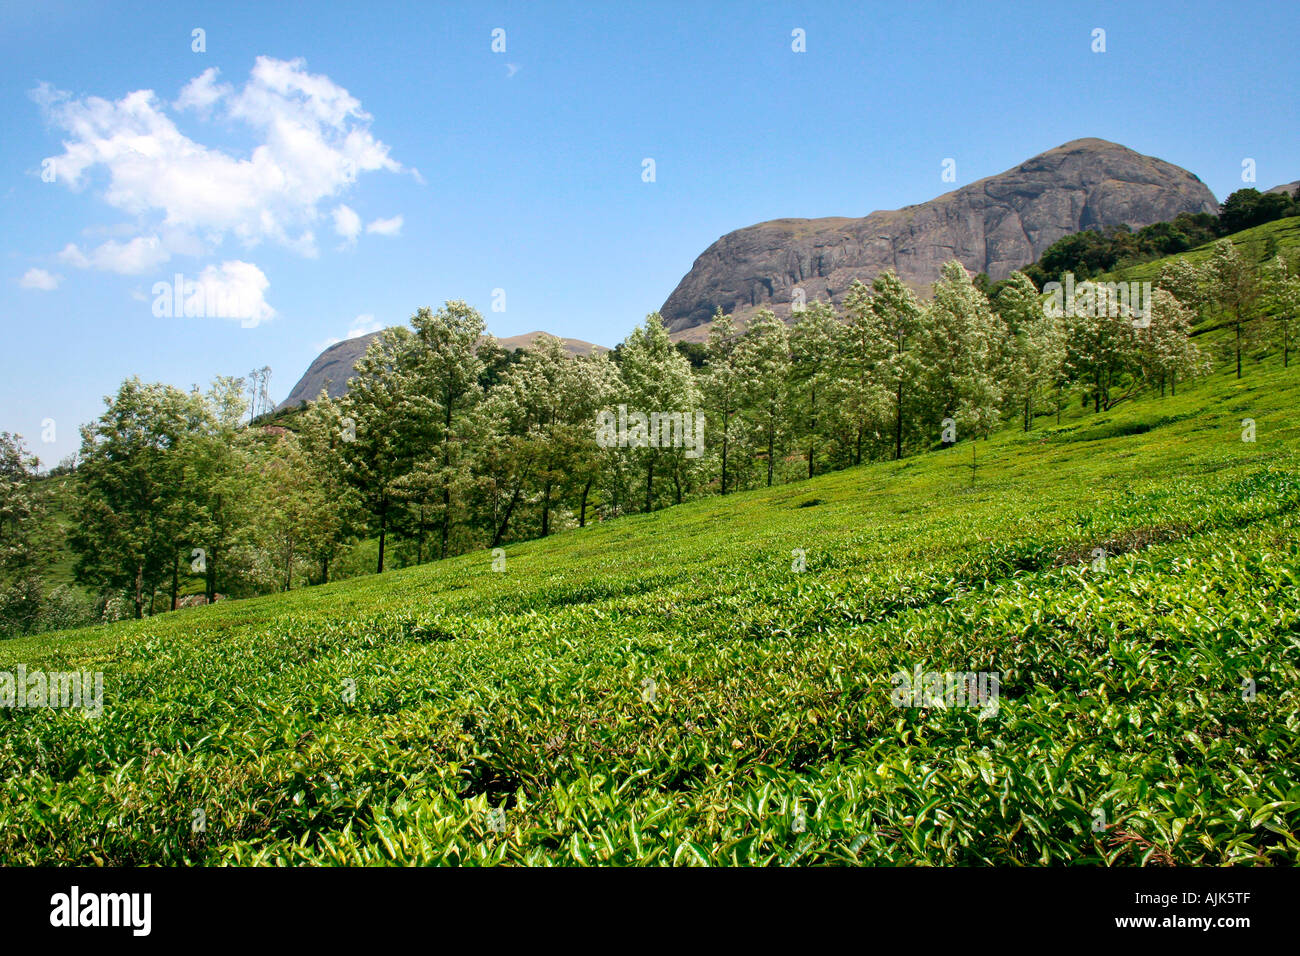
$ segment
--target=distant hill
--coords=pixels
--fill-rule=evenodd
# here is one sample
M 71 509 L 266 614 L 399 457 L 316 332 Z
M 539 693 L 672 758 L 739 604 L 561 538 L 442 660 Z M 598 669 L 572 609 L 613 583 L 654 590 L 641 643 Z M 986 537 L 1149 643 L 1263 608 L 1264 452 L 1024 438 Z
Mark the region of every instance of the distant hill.
M 378 331 L 336 343 L 325 349 L 312 363 L 276 411 L 293 408 L 318 396 L 323 387 L 333 399 L 340 397 L 347 392 L 347 382 L 352 376 L 356 362 L 363 356 L 369 345 L 382 332 Z M 497 339 L 498 345 L 509 351 L 527 347 L 545 332 L 535 331 L 529 333 Z M 575 339 L 560 337 L 561 342 L 572 355 L 582 355 L 609 351 L 606 347 Z
M 955 257 L 974 272 L 986 272 L 994 281 L 1036 260 L 1055 240 L 1083 230 L 1125 224 L 1135 228 L 1175 218 L 1180 212 L 1218 212 L 1214 196 L 1198 178 L 1182 168 L 1101 139 L 1080 139 L 1043 153 L 1006 172 L 970 184 L 925 203 L 855 218 L 783 219 L 761 223 L 726 234 L 703 252 L 660 310 L 674 340 L 702 341 L 716 309 L 735 315 L 741 325 L 753 312 L 765 307 L 788 319 L 795 289 L 802 288 L 808 303 L 822 297 L 839 304 L 854 278 L 868 282 L 889 267 L 907 283 L 922 291 L 938 278 L 941 263 Z
M 1262 263 L 1280 253 L 1290 255 L 1300 248 L 1300 216 L 1293 216 L 1246 229 L 1225 237 L 1234 244 L 1248 261 Z M 1098 281 L 1155 281 L 1164 265 L 1177 258 L 1184 258 L 1197 265 L 1205 264 L 1213 254 L 1214 242 L 1209 242 L 1186 252 L 1120 268 L 1098 277 Z

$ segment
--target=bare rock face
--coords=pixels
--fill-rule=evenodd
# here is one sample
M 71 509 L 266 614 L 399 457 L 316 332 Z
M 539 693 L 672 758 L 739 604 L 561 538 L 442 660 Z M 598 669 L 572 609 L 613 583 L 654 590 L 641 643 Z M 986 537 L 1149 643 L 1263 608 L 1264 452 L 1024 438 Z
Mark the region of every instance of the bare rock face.
M 922 293 L 938 278 L 942 264 L 955 257 L 973 272 L 985 272 L 995 281 L 1036 260 L 1054 241 L 1082 230 L 1124 224 L 1135 228 L 1170 219 L 1183 212 L 1218 212 L 1214 196 L 1198 178 L 1179 167 L 1100 139 L 1079 139 L 1042 154 L 1006 172 L 975 182 L 920 205 L 873 213 L 863 218 L 782 219 L 757 224 L 725 235 L 704 251 L 659 311 L 676 340 L 701 341 L 717 308 L 736 317 L 738 325 L 762 307 L 788 319 L 798 288 L 809 303 L 819 298 L 839 304 L 854 278 L 868 283 L 879 273 L 892 267 L 903 281 Z
M 312 363 L 285 400 L 278 406 L 277 410 L 294 407 L 317 398 L 323 387 L 331 398 L 338 398 L 347 393 L 347 384 L 354 372 L 355 365 L 365 353 L 370 344 L 382 332 L 374 332 L 335 343 L 324 350 Z M 606 347 L 571 338 L 560 338 L 561 343 L 571 355 L 583 355 L 608 351 Z M 545 332 L 532 332 L 496 340 L 499 346 L 508 351 L 528 347 Z

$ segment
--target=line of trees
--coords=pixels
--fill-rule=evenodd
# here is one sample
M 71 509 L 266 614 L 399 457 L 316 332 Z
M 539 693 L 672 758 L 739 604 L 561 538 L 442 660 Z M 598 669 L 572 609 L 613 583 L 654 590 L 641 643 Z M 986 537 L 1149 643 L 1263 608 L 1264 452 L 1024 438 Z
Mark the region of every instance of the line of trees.
M 1037 261 L 1021 270 L 1041 289 L 1045 283 L 1069 271 L 1082 281 L 1113 270 L 1184 252 L 1219 238 L 1279 219 L 1300 215 L 1300 186 L 1290 194 L 1283 192 L 1262 193 L 1251 186 L 1233 192 L 1222 204 L 1219 214 L 1182 212 L 1174 220 L 1150 224 L 1135 231 L 1123 223 L 1101 231 L 1090 229 L 1066 236 L 1049 246 Z M 975 281 L 994 294 L 998 285 L 991 285 L 982 273 Z
M 185 586 L 201 578 L 204 600 L 264 593 L 505 544 L 633 511 L 647 512 L 694 497 L 786 482 L 873 460 L 902 458 L 953 440 L 977 440 L 1008 424 L 1029 432 L 1040 415 L 1056 416 L 1073 399 L 1102 412 L 1146 389 L 1164 394 L 1210 367 L 1192 327 L 1232 327 L 1237 366 L 1257 327 L 1269 326 L 1289 363 L 1290 320 L 1300 308 L 1300 263 L 1279 258 L 1257 268 L 1224 240 L 1202 266 L 1181 258 L 1164 267 L 1142 322 L 1100 285 L 1087 309 L 1052 311 L 1028 275 L 1013 272 L 991 298 L 957 261 L 948 262 L 924 303 L 890 271 L 850 288 L 840 309 L 817 300 L 785 322 L 763 310 L 741 332 L 727 315 L 716 315 L 696 368 L 653 313 L 613 353 L 572 356 L 556 338 L 542 337 L 527 349 L 506 354 L 485 331 L 483 317 L 462 301 L 416 312 L 408 327 L 389 329 L 372 342 L 341 399 L 324 394 L 275 426 L 247 425 L 244 380 L 219 377 L 205 393 L 128 379 L 97 420 L 84 427 L 66 509 L 76 580 L 101 596 L 91 617 L 139 616 L 179 606 Z M 38 584 L 60 534 L 41 493 L 35 462 L 16 435 L 0 439 L 0 624 L 5 634 L 35 629 L 49 600 Z M 598 413 L 619 406 L 648 414 L 703 411 L 707 422 L 702 456 L 682 442 L 603 447 L 595 439 Z

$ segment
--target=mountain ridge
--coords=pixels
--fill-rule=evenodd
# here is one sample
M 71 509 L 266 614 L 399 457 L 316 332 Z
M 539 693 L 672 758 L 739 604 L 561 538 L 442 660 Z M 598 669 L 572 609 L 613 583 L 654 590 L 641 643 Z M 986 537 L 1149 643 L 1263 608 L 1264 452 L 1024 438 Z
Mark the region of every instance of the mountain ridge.
M 998 279 L 1037 260 L 1051 243 L 1080 231 L 1124 224 L 1134 228 L 1173 219 L 1181 212 L 1218 212 L 1217 200 L 1197 176 L 1183 168 L 1095 136 L 1073 140 L 1034 156 L 1012 168 L 945 192 L 928 201 L 857 217 L 777 218 L 726 233 L 702 252 L 659 310 L 673 341 L 703 342 L 716 309 L 733 315 L 741 328 L 762 307 L 790 321 L 795 290 L 802 289 L 807 302 L 825 298 L 839 305 L 854 278 L 867 282 L 889 267 L 923 296 L 946 260 L 957 258 L 969 269 Z M 378 332 L 335 343 L 316 358 L 277 410 L 290 408 L 316 397 L 324 386 L 333 398 L 343 395 L 355 364 Z M 497 340 L 506 349 L 526 347 L 543 332 L 533 332 Z M 588 354 L 606 347 L 561 337 L 571 354 Z
M 1032 262 L 1055 240 L 1083 230 L 1125 224 L 1134 228 L 1172 219 L 1181 212 L 1218 212 L 1216 198 L 1198 177 L 1181 167 L 1096 137 L 1070 141 L 1029 159 L 1010 169 L 952 190 L 924 203 L 873 212 L 864 217 L 787 218 L 764 221 L 726 234 L 707 247 L 659 310 L 674 340 L 702 341 L 716 309 L 732 314 L 742 328 L 749 316 L 765 306 L 788 320 L 797 288 L 803 290 L 806 302 L 825 298 L 839 304 L 854 278 L 867 282 L 889 267 L 920 292 L 936 279 L 943 262 L 955 257 L 974 272 L 986 272 L 994 281 Z

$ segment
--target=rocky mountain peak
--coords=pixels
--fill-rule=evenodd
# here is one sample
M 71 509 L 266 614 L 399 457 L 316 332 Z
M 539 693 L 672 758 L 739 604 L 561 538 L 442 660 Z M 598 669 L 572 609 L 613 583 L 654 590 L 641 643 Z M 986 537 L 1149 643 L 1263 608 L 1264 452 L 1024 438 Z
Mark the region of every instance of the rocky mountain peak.
M 776 219 L 725 234 L 701 254 L 659 311 L 674 339 L 701 341 L 717 308 L 734 315 L 740 325 L 758 309 L 769 308 L 787 320 L 798 288 L 808 302 L 821 298 L 839 304 L 854 278 L 869 283 L 878 273 L 892 267 L 904 282 L 923 292 L 938 278 L 942 263 L 955 257 L 973 272 L 986 272 L 994 281 L 1036 260 L 1054 241 L 1082 230 L 1126 224 L 1133 228 L 1171 219 L 1183 212 L 1218 212 L 1214 196 L 1196 176 L 1177 166 L 1102 139 L 1085 137 L 1048 150 L 1005 172 L 976 181 L 921 204 L 872 213 L 862 218 Z

